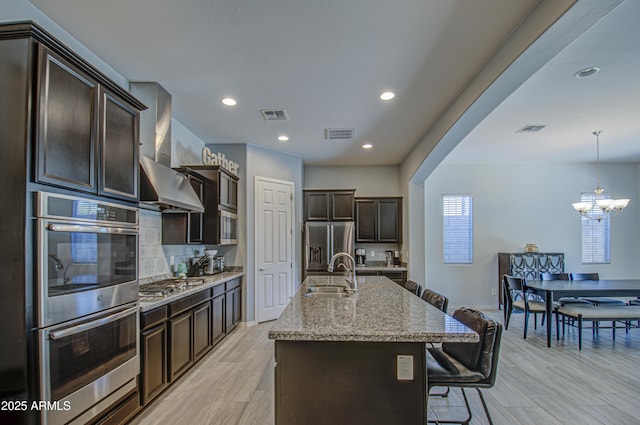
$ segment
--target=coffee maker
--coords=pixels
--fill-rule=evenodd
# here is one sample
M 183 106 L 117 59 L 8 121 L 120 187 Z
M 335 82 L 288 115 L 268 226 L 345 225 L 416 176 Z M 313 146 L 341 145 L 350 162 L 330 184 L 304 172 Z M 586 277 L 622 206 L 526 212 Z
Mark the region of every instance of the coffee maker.
M 365 266 L 366 262 L 366 250 L 363 248 L 359 248 L 355 250 L 356 254 L 356 265 L 359 266 Z
M 393 263 L 396 267 L 401 265 L 401 251 L 397 250 L 393 252 Z

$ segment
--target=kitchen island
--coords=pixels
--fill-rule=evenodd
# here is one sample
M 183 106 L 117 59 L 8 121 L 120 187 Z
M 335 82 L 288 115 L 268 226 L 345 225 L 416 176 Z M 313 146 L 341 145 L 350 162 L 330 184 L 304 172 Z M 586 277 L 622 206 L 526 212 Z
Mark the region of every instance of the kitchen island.
M 358 294 L 341 298 L 314 298 L 306 296 L 310 286 L 346 285 L 344 278 L 335 276 L 308 276 L 268 334 L 275 342 L 275 425 L 294 424 L 374 424 L 425 424 L 427 419 L 427 397 L 425 343 L 454 342 L 477 342 L 478 334 L 383 276 L 358 277 Z

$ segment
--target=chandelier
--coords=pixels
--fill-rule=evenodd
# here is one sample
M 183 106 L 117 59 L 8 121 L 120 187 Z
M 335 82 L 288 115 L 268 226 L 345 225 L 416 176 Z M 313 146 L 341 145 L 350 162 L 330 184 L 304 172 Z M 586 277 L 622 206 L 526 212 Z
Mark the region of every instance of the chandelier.
M 616 215 L 622 211 L 629 203 L 631 199 L 611 199 L 605 196 L 604 190 L 600 185 L 600 170 L 599 147 L 599 136 L 602 130 L 598 130 L 591 133 L 596 136 L 597 154 L 596 162 L 597 172 L 597 185 L 593 192 L 595 195 L 591 202 L 582 202 L 572 203 L 573 208 L 582 216 L 589 219 L 593 219 L 600 221 L 604 218 Z

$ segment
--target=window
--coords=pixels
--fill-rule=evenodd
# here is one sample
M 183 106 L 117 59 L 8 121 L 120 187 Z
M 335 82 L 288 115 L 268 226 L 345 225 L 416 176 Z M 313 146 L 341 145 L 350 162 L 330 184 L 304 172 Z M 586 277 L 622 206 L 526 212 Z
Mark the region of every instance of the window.
M 444 264 L 471 264 L 473 259 L 473 240 L 472 236 L 473 232 L 472 219 L 472 199 L 471 195 L 443 195 L 443 242 Z
M 582 259 L 582 263 L 592 264 L 593 263 L 610 263 L 610 219 L 608 216 L 599 221 L 594 218 L 581 217 L 582 239 L 581 245 Z M 595 202 L 596 195 L 591 192 L 581 193 L 581 202 Z M 603 194 L 606 200 L 610 197 L 608 194 Z

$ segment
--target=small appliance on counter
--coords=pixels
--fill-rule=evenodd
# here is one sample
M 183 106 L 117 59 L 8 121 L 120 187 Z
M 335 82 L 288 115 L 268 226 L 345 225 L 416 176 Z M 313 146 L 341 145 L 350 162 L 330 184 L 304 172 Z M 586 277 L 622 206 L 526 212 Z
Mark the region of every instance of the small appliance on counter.
M 214 258 L 214 266 L 217 271 L 222 272 L 224 271 L 225 265 L 225 257 L 223 256 L 219 256 Z
M 366 250 L 363 248 L 359 248 L 355 250 L 356 254 L 356 265 L 359 266 L 365 266 L 366 264 Z
M 205 255 L 207 259 L 206 264 L 204 268 L 204 274 L 208 275 L 212 275 L 218 272 L 217 271 L 215 260 L 217 252 L 217 250 L 205 250 Z
M 401 251 L 397 250 L 393 252 L 393 265 L 396 266 L 396 267 L 401 265 Z
M 393 267 L 394 263 L 394 256 L 393 258 L 394 251 L 385 251 L 386 268 L 387 267 Z

